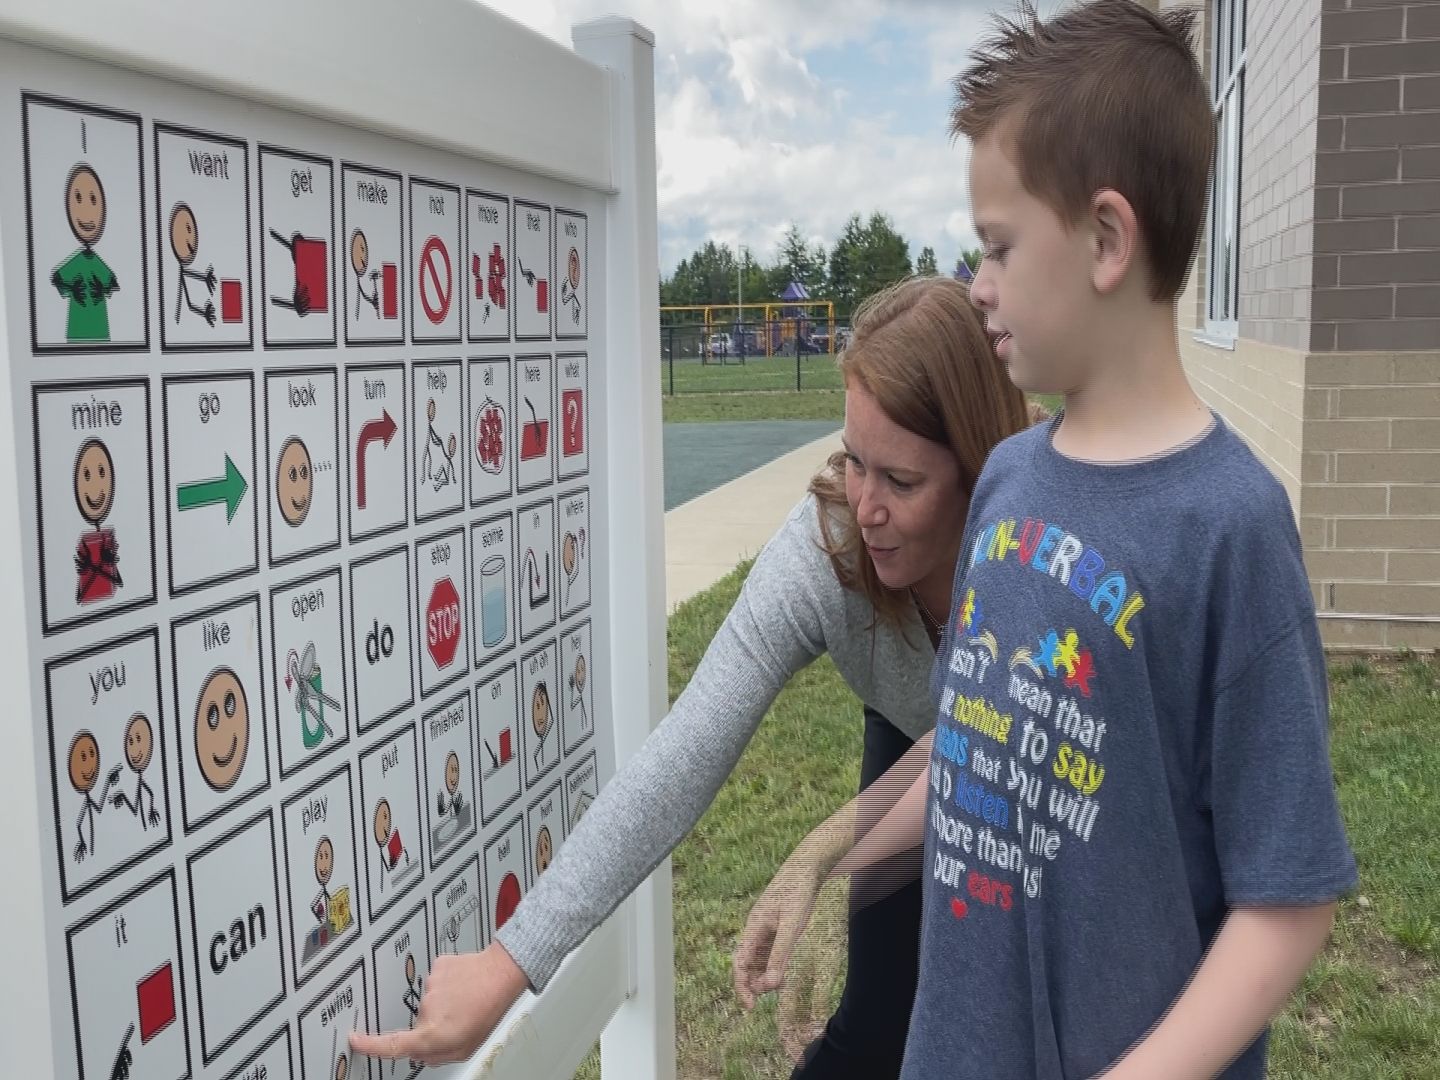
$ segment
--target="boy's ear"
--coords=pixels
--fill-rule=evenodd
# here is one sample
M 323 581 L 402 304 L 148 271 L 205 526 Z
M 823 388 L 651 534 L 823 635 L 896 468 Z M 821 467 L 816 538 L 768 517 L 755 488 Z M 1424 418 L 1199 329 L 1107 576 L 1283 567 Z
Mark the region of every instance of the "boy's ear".
M 1140 256 L 1138 219 L 1129 200 L 1113 189 L 1103 189 L 1094 195 L 1091 205 L 1092 251 L 1092 282 L 1097 291 L 1106 295 L 1115 291 L 1138 260 Z

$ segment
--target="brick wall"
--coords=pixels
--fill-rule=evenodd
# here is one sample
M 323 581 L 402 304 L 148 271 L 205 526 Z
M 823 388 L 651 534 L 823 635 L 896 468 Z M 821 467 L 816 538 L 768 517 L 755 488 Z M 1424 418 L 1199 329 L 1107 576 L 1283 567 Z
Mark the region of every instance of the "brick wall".
M 1301 512 L 1309 568 L 1322 612 L 1440 616 L 1440 1 L 1323 0 L 1315 200 L 1314 282 L 1304 458 L 1311 477 L 1303 488 Z M 1440 626 L 1399 622 L 1330 620 L 1323 626 L 1329 642 L 1364 647 L 1440 647 Z
M 1181 350 L 1188 377 L 1205 400 L 1221 412 L 1286 486 L 1298 517 L 1302 491 L 1302 441 L 1305 412 L 1305 361 L 1310 332 L 1309 311 L 1312 272 L 1313 178 L 1320 27 L 1318 0 L 1250 0 L 1247 31 L 1247 62 L 1241 141 L 1239 340 L 1232 350 L 1198 342 L 1192 333 L 1205 327 L 1209 234 L 1204 235 L 1180 304 Z M 1192 7 L 1202 12 L 1198 58 L 1208 79 L 1213 77 L 1214 8 L 1186 0 L 1163 0 L 1162 8 Z
M 1287 0 L 1274 4 L 1251 0 L 1242 177 L 1240 337 L 1232 350 L 1213 347 L 1182 331 L 1182 357 L 1196 389 L 1223 413 L 1287 487 L 1296 512 L 1324 638 L 1331 646 L 1440 648 L 1440 623 L 1387 618 L 1343 619 L 1340 615 L 1440 617 L 1440 0 Z M 1182 330 L 1204 327 L 1207 248 L 1201 251 L 1180 307 Z
M 1321 11 L 1318 0 L 1250 0 L 1248 5 L 1247 58 L 1241 161 L 1240 245 L 1240 337 L 1297 350 L 1309 349 L 1311 337 L 1312 250 L 1315 225 L 1314 153 L 1317 137 L 1317 88 L 1320 76 Z
M 1402 3 L 1395 0 L 1323 0 L 1318 108 L 1318 150 L 1315 163 L 1315 257 L 1310 348 L 1315 351 L 1440 350 L 1440 1 Z

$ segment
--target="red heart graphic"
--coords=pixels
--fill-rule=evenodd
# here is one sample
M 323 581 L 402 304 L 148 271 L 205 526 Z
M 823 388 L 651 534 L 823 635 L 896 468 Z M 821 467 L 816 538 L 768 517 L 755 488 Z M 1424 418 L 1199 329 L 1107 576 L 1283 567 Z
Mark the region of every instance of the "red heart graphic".
M 964 919 L 968 913 L 968 906 L 964 900 L 958 897 L 952 897 L 950 903 L 952 912 L 957 919 Z

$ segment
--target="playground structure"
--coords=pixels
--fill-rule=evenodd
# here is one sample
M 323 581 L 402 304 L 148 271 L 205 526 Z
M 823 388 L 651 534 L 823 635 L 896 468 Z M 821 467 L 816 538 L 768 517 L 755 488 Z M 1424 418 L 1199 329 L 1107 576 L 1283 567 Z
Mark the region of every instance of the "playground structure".
M 829 347 L 818 351 L 833 352 L 836 330 L 834 301 L 786 298 L 780 300 L 741 304 L 674 305 L 660 307 L 660 326 L 694 326 L 702 332 L 698 350 L 703 362 L 726 362 L 733 357 L 743 361 L 746 355 L 771 357 L 797 351 L 797 342 L 806 343 L 816 328 L 823 327 Z M 733 343 L 716 357 L 709 346 L 714 334 L 726 334 Z M 793 283 L 786 293 L 798 288 L 803 292 L 803 288 Z M 747 317 L 747 312 L 757 312 L 755 316 Z

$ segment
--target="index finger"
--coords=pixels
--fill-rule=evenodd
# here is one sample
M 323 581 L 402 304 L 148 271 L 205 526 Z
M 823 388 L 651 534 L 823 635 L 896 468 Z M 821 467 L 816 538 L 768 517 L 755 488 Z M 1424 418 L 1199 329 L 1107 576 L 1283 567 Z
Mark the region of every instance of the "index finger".
M 351 1031 L 349 1041 L 351 1050 L 367 1057 L 389 1060 L 408 1058 L 422 1059 L 434 1049 L 421 1029 L 399 1030 L 374 1034 L 358 1031 Z

